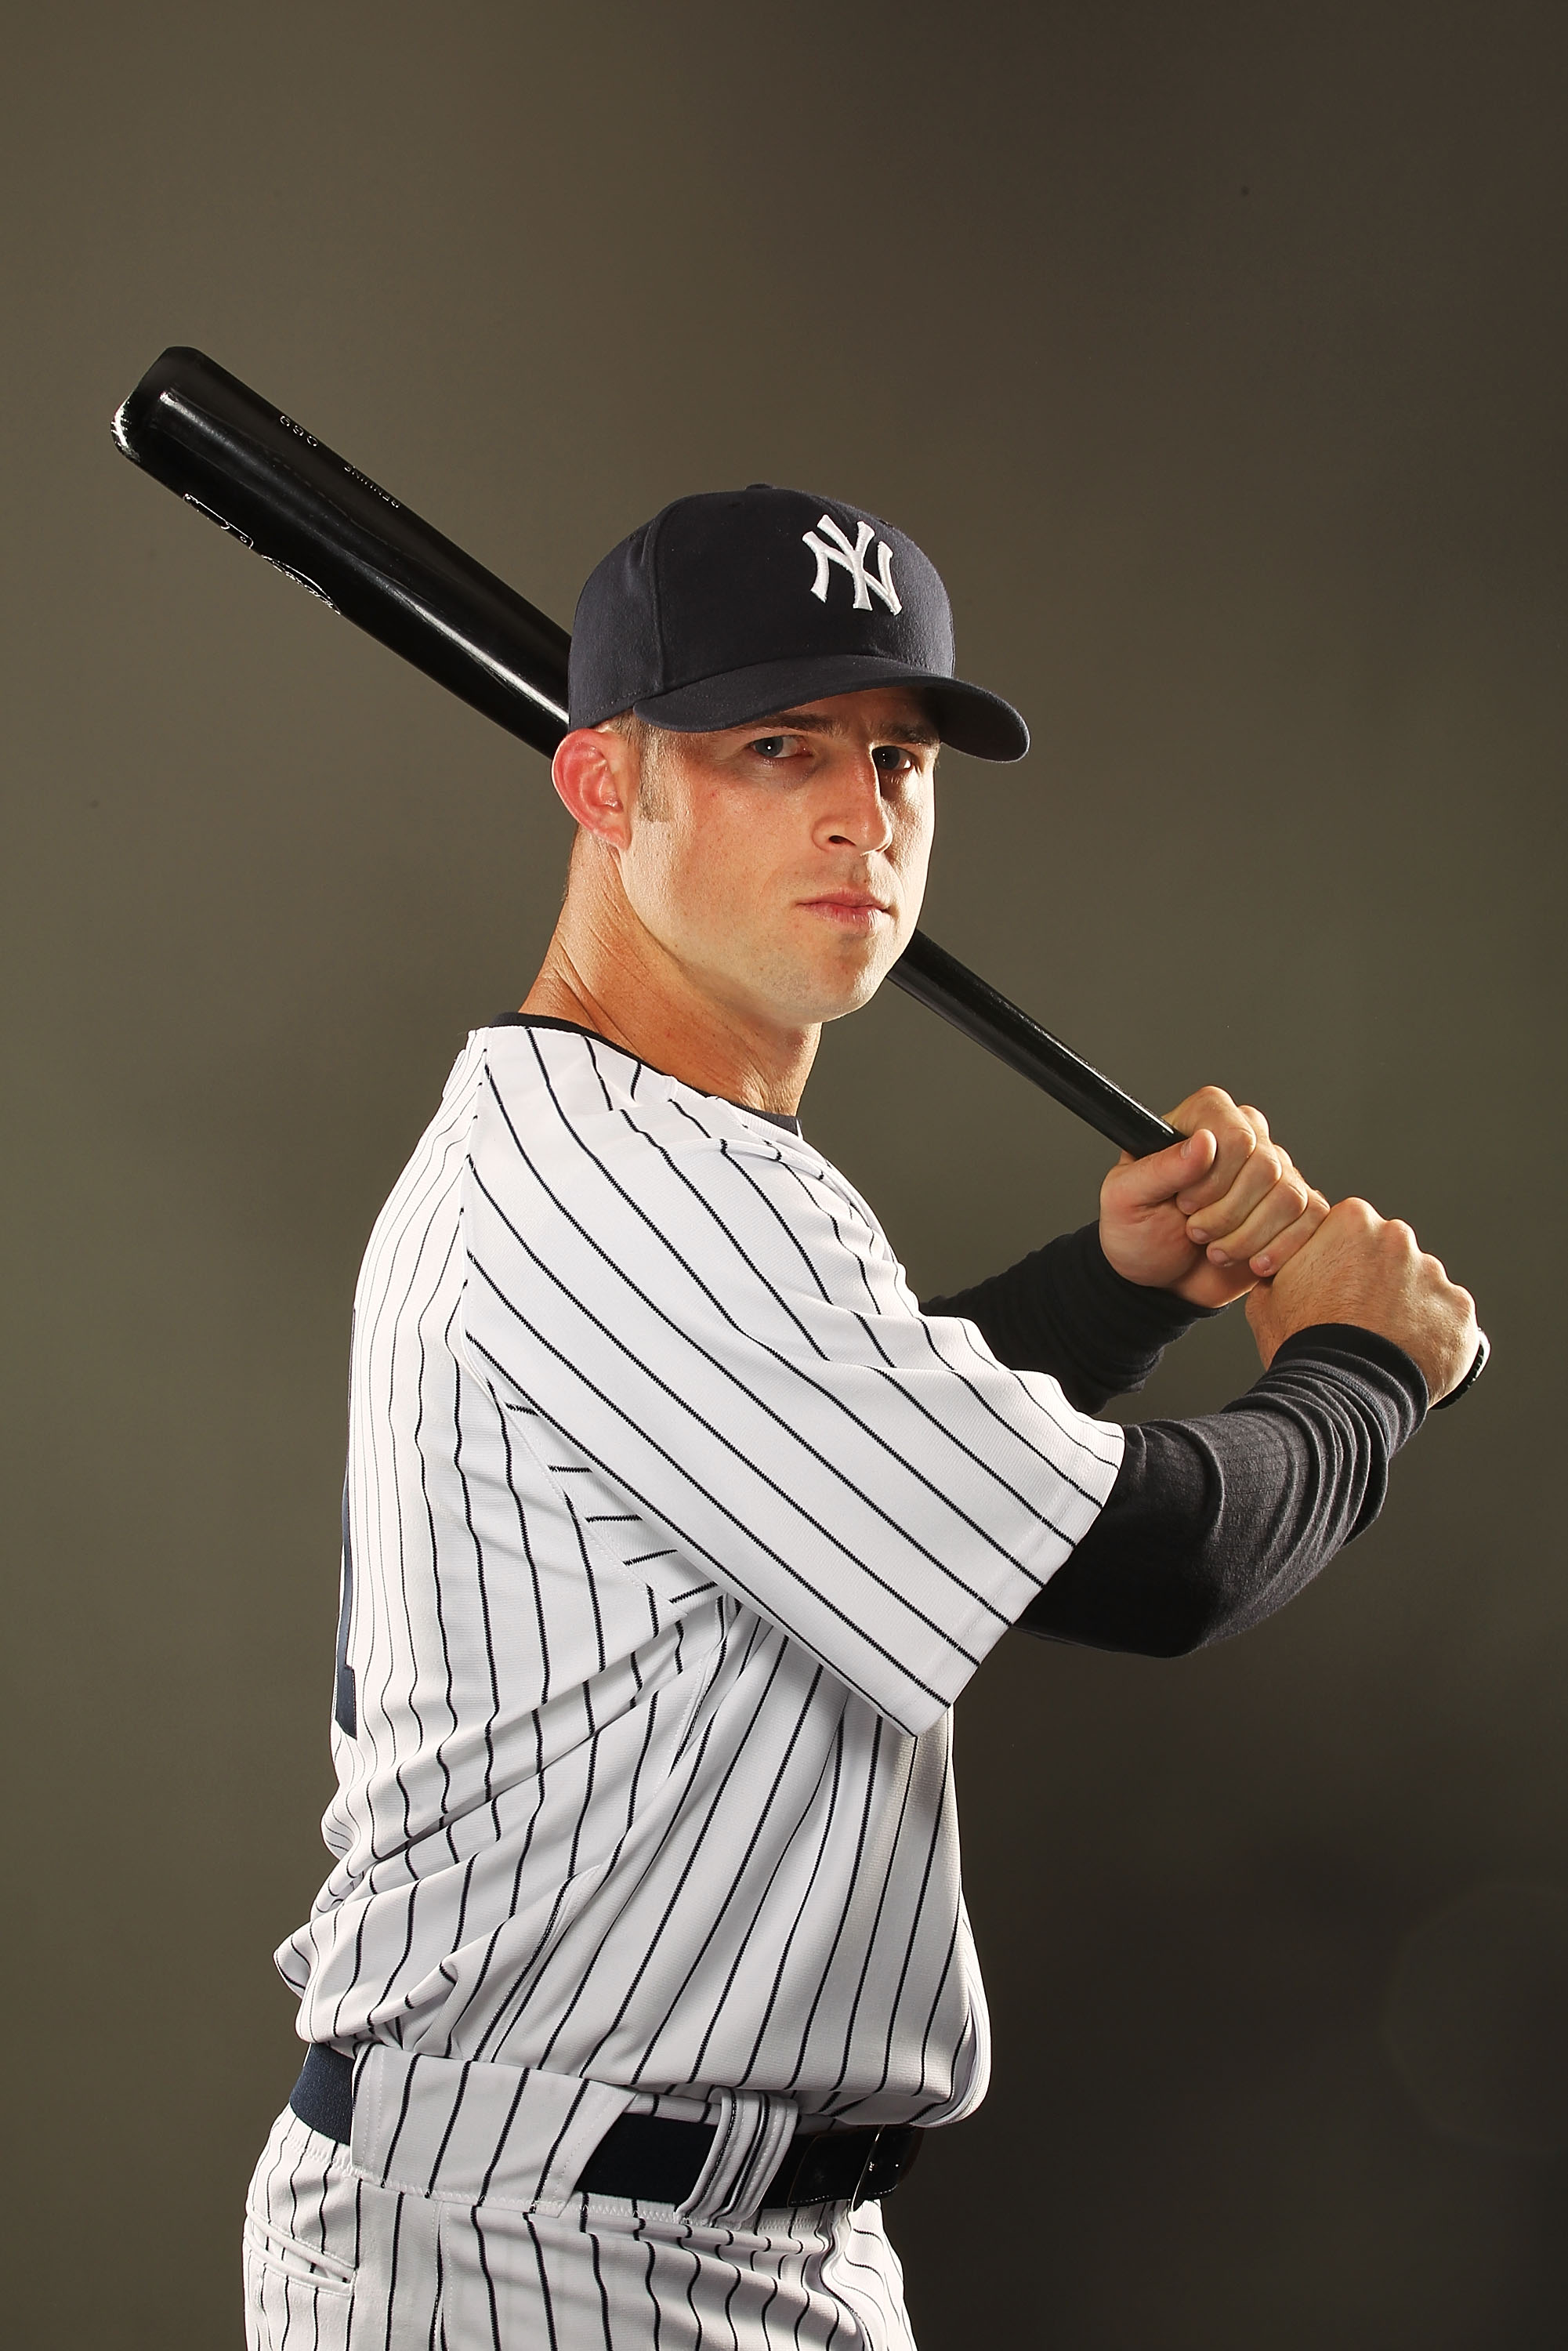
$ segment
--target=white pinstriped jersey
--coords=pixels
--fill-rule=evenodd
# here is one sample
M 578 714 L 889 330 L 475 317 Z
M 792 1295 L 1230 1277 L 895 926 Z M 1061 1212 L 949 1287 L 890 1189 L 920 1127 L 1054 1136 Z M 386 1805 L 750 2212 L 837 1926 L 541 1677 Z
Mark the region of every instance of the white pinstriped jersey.
M 677 2098 L 718 2085 L 860 2121 L 951 2120 L 980 2099 L 988 2064 L 984 2004 L 960 1892 L 947 1709 L 977 1663 L 1090 1527 L 1115 1479 L 1123 1433 L 1071 1409 L 1052 1378 L 1000 1368 L 969 1323 L 923 1318 L 873 1216 L 844 1179 L 800 1138 L 559 1023 L 480 1029 L 455 1066 L 436 1116 L 374 1228 L 355 1300 L 344 1601 L 334 1749 L 340 1787 L 323 1825 L 336 1865 L 308 1922 L 277 1954 L 307 2038 L 502 2064 Z

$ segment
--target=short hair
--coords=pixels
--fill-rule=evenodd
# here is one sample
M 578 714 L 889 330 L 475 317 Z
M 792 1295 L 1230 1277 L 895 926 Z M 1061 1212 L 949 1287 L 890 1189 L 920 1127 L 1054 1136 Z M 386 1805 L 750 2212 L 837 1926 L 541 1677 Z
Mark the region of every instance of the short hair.
M 640 813 L 655 822 L 665 813 L 656 788 L 657 769 L 663 756 L 664 741 L 668 731 L 643 719 L 634 709 L 629 709 L 602 723 L 629 743 L 638 757 L 638 800 Z
M 645 747 L 649 739 L 659 731 L 650 723 L 642 718 L 634 709 L 628 708 L 601 723 L 611 730 L 616 732 L 641 748 Z

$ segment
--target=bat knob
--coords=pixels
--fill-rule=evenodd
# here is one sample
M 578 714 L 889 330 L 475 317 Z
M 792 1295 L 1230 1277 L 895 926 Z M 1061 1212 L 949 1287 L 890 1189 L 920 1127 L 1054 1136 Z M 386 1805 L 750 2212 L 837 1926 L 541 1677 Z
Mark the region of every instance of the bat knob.
M 1490 1359 L 1491 1346 L 1485 1333 L 1481 1332 L 1474 1357 L 1464 1377 L 1433 1409 L 1445 1409 L 1467 1395 L 1479 1378 Z

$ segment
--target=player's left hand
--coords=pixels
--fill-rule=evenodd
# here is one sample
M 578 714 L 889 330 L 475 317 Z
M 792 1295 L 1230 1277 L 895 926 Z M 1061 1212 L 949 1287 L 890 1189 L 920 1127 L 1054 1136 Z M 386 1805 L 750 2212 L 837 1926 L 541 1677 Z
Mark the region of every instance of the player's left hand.
M 1221 1089 L 1206 1086 L 1167 1113 L 1169 1122 L 1189 1139 L 1141 1160 L 1124 1154 L 1101 1187 L 1100 1238 L 1106 1259 L 1120 1274 L 1143 1286 L 1166 1288 L 1193 1306 L 1220 1307 L 1270 1278 L 1298 1251 L 1328 1215 L 1328 1202 L 1305 1179 L 1270 1134 L 1264 1114 L 1249 1105 L 1239 1105 Z

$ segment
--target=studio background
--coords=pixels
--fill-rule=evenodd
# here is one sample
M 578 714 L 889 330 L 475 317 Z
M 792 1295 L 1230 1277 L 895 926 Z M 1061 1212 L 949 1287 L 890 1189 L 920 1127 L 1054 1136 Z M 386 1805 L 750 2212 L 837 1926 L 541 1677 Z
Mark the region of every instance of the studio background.
M 1283 1617 L 1176 1666 L 1005 1642 L 959 1707 L 960 1793 L 975 1927 L 993 1999 L 994 2086 L 977 2119 L 937 2136 L 889 2219 L 924 2351 L 1516 2351 L 1561 2341 L 1568 2182 L 1568 1809 L 1559 1482 L 1567 16 L 1546 5 L 66 7 L 13 20 L 6 40 L 7 2339 L 152 2351 L 240 2342 L 237 2234 L 245 2179 L 298 2058 L 271 1948 L 305 1915 L 323 1859 L 348 1319 L 358 1258 L 468 1029 L 526 991 L 549 933 L 568 847 L 542 762 L 198 521 L 114 451 L 109 420 L 160 350 L 193 342 L 296 416 L 562 621 L 601 551 L 674 495 L 765 477 L 853 499 L 915 535 L 954 593 L 966 672 L 1013 698 L 1036 731 L 1021 770 L 988 771 L 947 755 L 925 925 L 1159 1108 L 1211 1077 L 1254 1100 L 1332 1194 L 1358 1190 L 1416 1230 L 1478 1293 L 1497 1360 L 1482 1386 L 1398 1464 L 1385 1518 Z M 1065 1114 L 893 992 L 828 1036 L 803 1115 L 877 1207 L 918 1288 L 956 1285 L 1091 1214 L 1105 1154 Z M 1239 1313 L 1191 1339 L 1139 1411 L 1216 1408 L 1253 1375 Z

